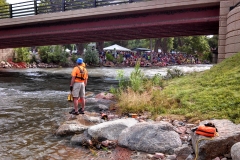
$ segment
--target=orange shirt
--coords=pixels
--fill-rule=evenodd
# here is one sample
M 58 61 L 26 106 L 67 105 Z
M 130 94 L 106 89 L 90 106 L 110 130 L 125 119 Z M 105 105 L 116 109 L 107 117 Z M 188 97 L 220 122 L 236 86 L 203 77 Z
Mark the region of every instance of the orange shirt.
M 77 66 L 73 68 L 71 75 L 72 77 L 76 77 L 76 76 L 80 77 L 80 71 L 78 67 Z M 87 75 L 86 79 L 88 79 L 88 74 L 86 69 L 85 69 L 84 68 L 82 65 L 77 65 L 80 67 L 81 66 L 82 71 L 83 69 L 84 69 L 85 71 Z M 83 82 L 86 80 L 82 80 L 79 78 L 75 78 L 75 82 Z

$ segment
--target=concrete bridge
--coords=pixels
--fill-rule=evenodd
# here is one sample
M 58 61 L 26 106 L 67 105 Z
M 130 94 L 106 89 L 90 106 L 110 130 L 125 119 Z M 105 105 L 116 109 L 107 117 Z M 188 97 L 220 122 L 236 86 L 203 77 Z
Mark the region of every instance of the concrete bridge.
M 126 40 L 148 38 L 187 36 L 198 35 L 219 35 L 218 52 L 218 62 L 233 55 L 240 51 L 240 11 L 239 0 L 154 0 L 134 3 L 130 3 L 114 5 L 75 10 L 56 12 L 16 18 L 12 18 L 0 19 L 0 48 L 9 48 L 46 45 L 80 43 L 118 40 Z

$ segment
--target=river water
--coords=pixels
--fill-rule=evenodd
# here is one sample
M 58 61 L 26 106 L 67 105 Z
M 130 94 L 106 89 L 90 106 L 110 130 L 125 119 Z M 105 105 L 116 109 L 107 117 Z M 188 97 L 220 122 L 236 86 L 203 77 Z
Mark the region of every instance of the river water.
M 41 159 L 84 159 L 80 156 L 85 156 L 88 151 L 87 149 L 77 146 L 71 146 L 69 142 L 69 137 L 57 137 L 53 134 L 56 130 L 58 126 L 66 120 L 66 116 L 72 108 L 72 104 L 66 100 L 69 93 L 70 75 L 72 68 L 60 68 L 42 69 L 38 68 L 34 69 L 0 69 L 0 141 L 0 160 Z M 109 91 L 111 86 L 116 87 L 118 83 L 116 79 L 118 68 L 111 68 L 106 67 L 102 68 L 88 68 L 89 75 L 89 79 L 87 88 L 87 92 L 93 92 L 95 95 L 101 92 Z M 210 69 L 213 65 L 183 65 L 176 67 L 184 72 L 202 71 Z M 170 67 L 156 68 L 141 68 L 145 75 L 152 76 L 158 73 L 164 76 L 167 70 L 175 66 Z M 128 77 L 135 68 L 123 68 L 124 76 Z M 86 103 L 86 111 L 88 105 Z

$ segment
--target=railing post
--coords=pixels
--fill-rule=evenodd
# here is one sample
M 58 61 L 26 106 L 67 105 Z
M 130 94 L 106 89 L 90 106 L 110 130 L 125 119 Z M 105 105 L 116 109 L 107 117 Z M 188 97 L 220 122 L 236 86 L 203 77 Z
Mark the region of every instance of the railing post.
M 9 4 L 9 18 L 12 18 L 13 17 L 12 12 L 12 4 Z
M 65 9 L 65 0 L 62 0 L 62 10 L 64 13 Z
M 93 0 L 93 4 L 94 2 L 93 6 L 96 7 L 97 7 L 96 2 L 97 4 L 96 0 Z
M 37 9 L 37 0 L 34 0 L 34 14 L 37 15 L 38 14 Z

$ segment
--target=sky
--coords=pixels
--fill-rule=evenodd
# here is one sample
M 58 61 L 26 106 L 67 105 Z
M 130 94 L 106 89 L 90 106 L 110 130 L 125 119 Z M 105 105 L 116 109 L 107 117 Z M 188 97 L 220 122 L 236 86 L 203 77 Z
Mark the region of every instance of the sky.
M 6 2 L 11 4 L 18 3 L 28 1 L 30 0 L 6 0 Z

